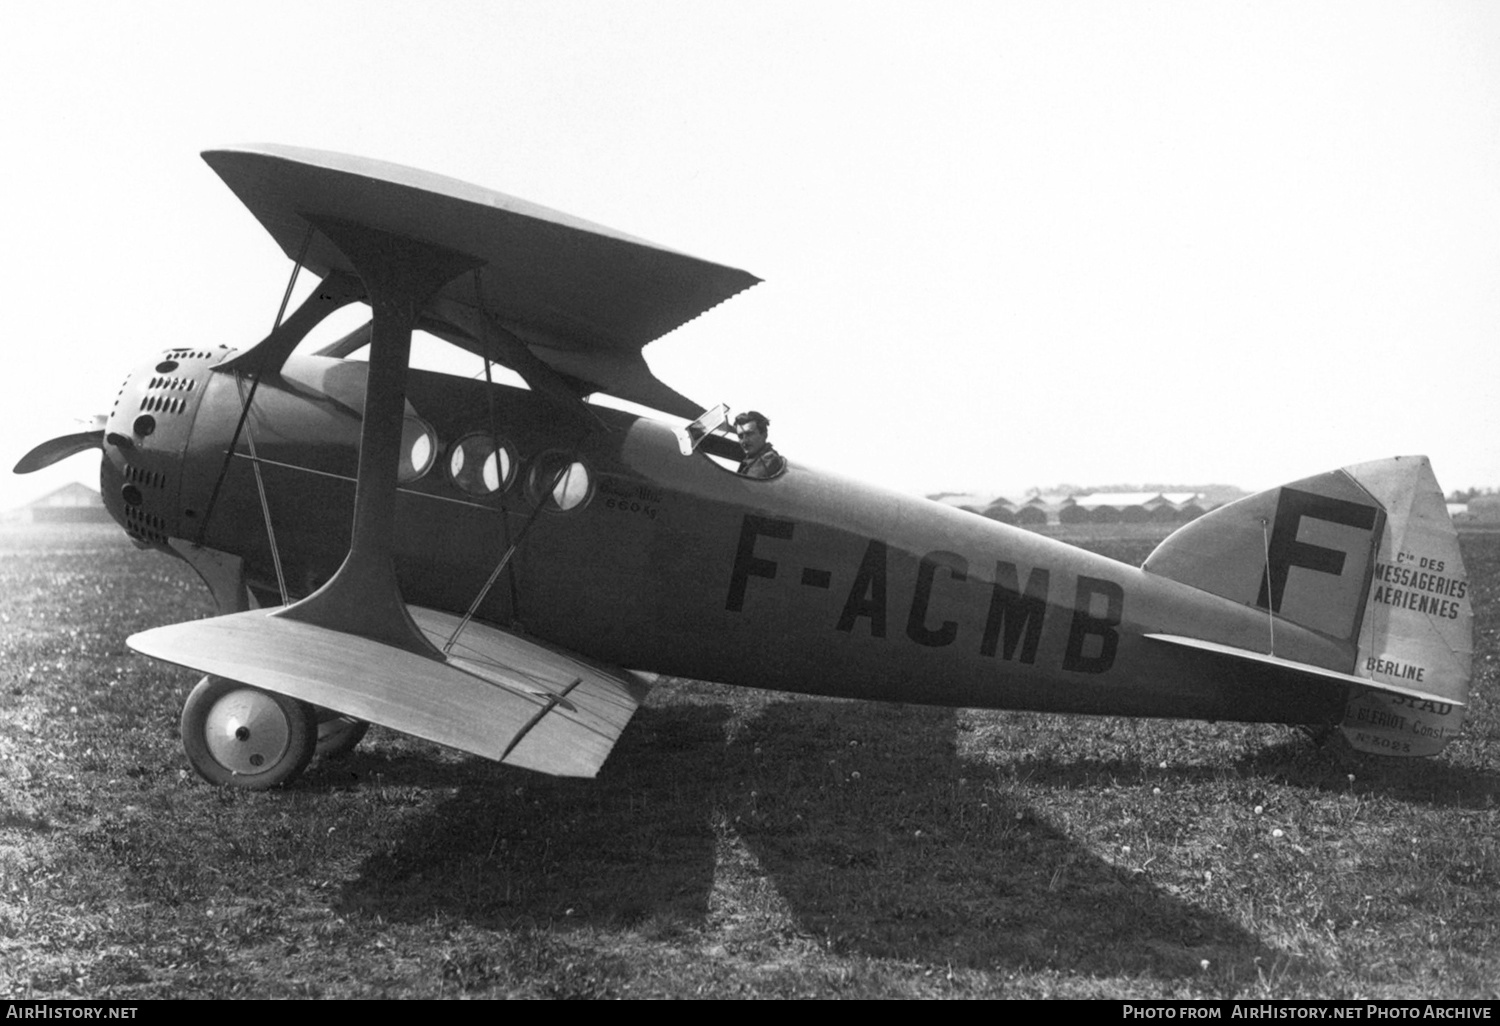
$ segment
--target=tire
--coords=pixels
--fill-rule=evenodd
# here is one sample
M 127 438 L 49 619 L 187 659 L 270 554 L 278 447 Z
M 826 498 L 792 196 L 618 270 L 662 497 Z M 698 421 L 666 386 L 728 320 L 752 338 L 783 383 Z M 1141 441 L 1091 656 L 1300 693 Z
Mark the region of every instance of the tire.
M 184 705 L 180 722 L 181 735 L 187 758 L 199 775 L 213 784 L 252 790 L 264 790 L 284 785 L 297 777 L 311 761 L 318 739 L 315 708 L 302 701 L 223 678 L 206 676 L 195 686 Z
M 367 721 L 332 713 L 329 717 L 318 722 L 315 755 L 321 759 L 332 759 L 348 754 L 360 743 L 371 725 Z

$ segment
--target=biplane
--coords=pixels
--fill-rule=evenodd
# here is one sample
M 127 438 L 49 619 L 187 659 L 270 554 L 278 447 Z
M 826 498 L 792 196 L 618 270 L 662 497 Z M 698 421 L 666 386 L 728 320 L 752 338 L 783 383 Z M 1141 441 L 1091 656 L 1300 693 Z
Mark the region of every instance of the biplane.
M 559 775 L 594 776 L 658 674 L 809 694 L 965 707 L 1314 725 L 1340 729 L 1355 748 L 1390 755 L 1433 755 L 1461 729 L 1471 670 L 1471 601 L 1454 531 L 1427 459 L 1400 456 L 1318 474 L 1225 505 L 1179 528 L 1137 568 L 938 503 L 874 488 L 791 460 L 773 479 L 740 476 L 724 407 L 706 408 L 654 377 L 643 347 L 757 282 L 756 277 L 491 190 L 388 163 L 274 145 L 206 151 L 205 159 L 316 288 L 260 342 L 242 351 L 209 344 L 163 350 L 128 375 L 102 424 L 37 446 L 15 468 L 23 473 L 97 446 L 105 505 L 136 543 L 186 560 L 210 588 L 218 615 L 145 631 L 128 639 L 136 651 L 204 674 L 181 710 L 182 741 L 193 767 L 210 782 L 266 789 L 297 777 L 316 753 L 351 748 L 370 722 L 513 765 Z M 408 365 L 414 331 L 425 332 L 482 360 L 483 378 L 430 373 Z M 310 353 L 297 348 L 330 313 L 359 302 L 372 313 L 365 326 Z M 588 401 L 599 392 L 661 413 L 640 416 Z M 515 371 L 525 388 L 495 382 L 497 367 Z

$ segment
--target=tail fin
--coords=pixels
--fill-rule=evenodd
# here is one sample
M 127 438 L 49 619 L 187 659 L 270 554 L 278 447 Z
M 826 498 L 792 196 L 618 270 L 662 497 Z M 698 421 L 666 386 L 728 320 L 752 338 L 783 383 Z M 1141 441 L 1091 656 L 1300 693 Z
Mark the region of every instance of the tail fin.
M 1321 474 L 1239 500 L 1193 521 L 1165 540 L 1143 564 L 1148 571 L 1274 614 L 1269 621 L 1286 620 L 1344 642 L 1350 653 L 1350 665 L 1339 669 L 1370 684 L 1351 687 L 1342 728 L 1353 748 L 1383 755 L 1433 755 L 1461 729 L 1471 676 L 1472 618 L 1466 575 L 1445 502 L 1426 457 L 1395 457 Z

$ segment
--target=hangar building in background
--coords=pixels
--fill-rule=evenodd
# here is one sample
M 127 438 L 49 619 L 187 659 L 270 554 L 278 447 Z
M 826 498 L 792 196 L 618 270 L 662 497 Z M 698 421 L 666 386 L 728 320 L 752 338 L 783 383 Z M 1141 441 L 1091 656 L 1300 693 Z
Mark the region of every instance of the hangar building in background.
M 1050 524 L 1122 523 L 1152 523 L 1179 524 L 1193 519 L 1222 504 L 1225 499 L 1212 500 L 1202 491 L 1172 491 L 1049 493 L 1034 490 L 1026 495 L 1017 497 L 979 493 L 937 493 L 928 498 L 1002 522 L 1022 526 L 1038 526 Z
M 3 513 L 3 521 L 13 523 L 110 523 L 111 519 L 98 491 L 81 483 L 73 482 L 55 490 L 21 507 Z

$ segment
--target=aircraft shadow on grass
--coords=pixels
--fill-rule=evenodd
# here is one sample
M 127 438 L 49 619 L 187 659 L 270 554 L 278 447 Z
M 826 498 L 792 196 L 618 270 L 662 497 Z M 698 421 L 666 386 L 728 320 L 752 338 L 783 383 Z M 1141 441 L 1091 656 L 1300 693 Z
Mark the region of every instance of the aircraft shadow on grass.
M 1297 736 L 1250 751 L 1234 763 L 1237 773 L 1273 777 L 1283 785 L 1326 792 L 1348 792 L 1352 786 L 1349 778 L 1352 773 L 1361 794 L 1377 794 L 1418 805 L 1451 808 L 1483 809 L 1491 807 L 1500 792 L 1500 774 L 1481 768 L 1453 764 L 1442 759 L 1422 760 L 1389 759 L 1353 752 L 1340 746 L 1337 738 L 1309 751 L 1310 741 Z
M 990 970 L 1023 969 L 1180 979 L 1202 973 L 1205 958 L 1217 973 L 1244 980 L 1288 957 L 1224 917 L 1177 899 L 1138 874 L 1106 862 L 1050 822 L 1047 813 L 983 788 L 976 776 L 986 771 L 955 754 L 956 715 L 952 710 L 809 700 L 774 701 L 741 724 L 727 705 L 644 707 L 605 772 L 590 784 L 480 765 L 449 797 L 415 820 L 392 849 L 370 857 L 343 895 L 344 904 L 396 920 L 419 921 L 440 912 L 481 926 L 628 929 L 663 938 L 714 928 L 732 942 L 735 931 L 802 932 L 836 953 Z
M 1105 782 L 1126 786 L 1169 783 L 1199 784 L 1232 778 L 1259 778 L 1301 790 L 1348 794 L 1352 788 L 1349 776 L 1354 774 L 1360 794 L 1376 794 L 1422 805 L 1477 809 L 1489 807 L 1500 792 L 1500 773 L 1433 760 L 1417 761 L 1364 756 L 1339 746 L 1337 740 L 1316 739 L 1290 730 L 1285 737 L 1251 746 L 1230 761 L 1175 762 L 1162 766 L 1145 757 L 1099 758 L 1037 754 L 1013 760 L 1009 765 L 1014 776 L 1034 785 L 1061 788 L 1090 787 Z

